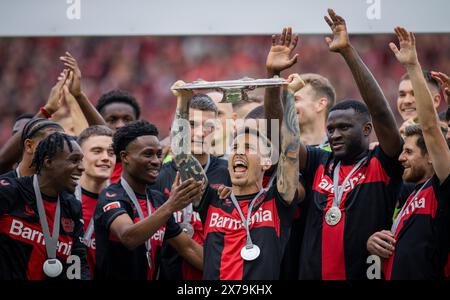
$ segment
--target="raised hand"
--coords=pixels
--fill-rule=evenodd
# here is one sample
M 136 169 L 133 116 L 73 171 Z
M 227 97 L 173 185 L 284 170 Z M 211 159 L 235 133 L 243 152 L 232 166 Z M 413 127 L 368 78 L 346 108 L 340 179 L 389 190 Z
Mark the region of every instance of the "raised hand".
M 433 78 L 438 82 L 442 92 L 444 96 L 444 99 L 448 106 L 449 104 L 450 106 L 450 77 L 444 73 L 432 71 L 431 73 L 432 77 Z
M 291 59 L 290 57 L 297 44 L 299 39 L 299 35 L 295 35 L 292 39 L 292 28 L 288 27 L 283 29 L 281 36 L 277 44 L 276 36 L 272 34 L 272 45 L 268 54 L 266 62 L 266 67 L 269 74 L 275 75 L 279 75 L 281 71 L 285 70 L 289 68 L 297 62 L 298 54 L 295 54 Z
M 287 78 L 288 83 L 287 87 L 287 91 L 293 94 L 294 94 L 299 90 L 305 86 L 305 82 L 301 79 L 300 75 L 296 73 L 289 75 L 288 80 Z
M 193 91 L 191 90 L 176 90 L 175 88 L 185 85 L 185 82 L 181 80 L 177 80 L 171 87 L 171 91 L 174 96 L 178 97 L 182 96 L 184 98 L 189 98 L 189 100 L 191 99 L 193 95 Z
M 414 65 L 418 64 L 418 60 L 416 51 L 415 42 L 415 38 L 413 33 L 409 32 L 403 27 L 397 27 L 394 29 L 399 41 L 400 51 L 394 43 L 389 43 L 389 46 L 394 53 L 398 61 L 405 66 L 410 65 Z
M 350 47 L 350 43 L 345 21 L 342 17 L 336 14 L 333 9 L 328 9 L 329 16 L 324 16 L 325 20 L 332 30 L 333 36 L 333 40 L 329 37 L 325 37 L 325 40 L 329 47 L 329 50 L 335 52 L 340 52 Z
M 70 53 L 66 51 L 64 56 L 61 56 L 60 59 L 64 64 L 66 68 L 70 69 L 69 80 L 69 90 L 72 95 L 76 98 L 80 97 L 81 95 L 81 72 L 80 68 L 79 68 L 76 60 Z
M 172 211 L 174 212 L 182 209 L 191 203 L 195 201 L 199 201 L 202 195 L 203 182 L 199 181 L 197 182 L 192 178 L 190 178 L 181 183 L 180 182 L 180 175 L 178 171 L 171 189 L 170 198 L 166 201 L 172 205 Z
M 58 81 L 52 88 L 46 104 L 45 109 L 51 114 L 55 113 L 61 106 L 64 98 L 63 87 L 66 83 L 68 76 L 69 71 L 68 70 L 64 70 L 60 75 L 58 78 Z

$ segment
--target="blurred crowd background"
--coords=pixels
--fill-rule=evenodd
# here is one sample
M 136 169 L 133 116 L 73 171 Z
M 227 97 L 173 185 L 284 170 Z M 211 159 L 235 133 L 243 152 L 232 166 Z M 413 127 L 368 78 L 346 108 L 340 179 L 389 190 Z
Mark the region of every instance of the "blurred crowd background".
M 171 84 L 179 79 L 189 82 L 200 78 L 208 81 L 234 79 L 245 77 L 262 78 L 266 77 L 265 60 L 271 44 L 270 36 L 213 36 L 209 37 L 130 37 L 96 38 L 89 37 L 69 38 L 0 38 L 0 144 L 2 145 L 11 135 L 12 126 L 16 117 L 24 112 L 35 112 L 45 103 L 50 91 L 63 67 L 58 58 L 67 50 L 76 57 L 82 72 L 82 88 L 95 105 L 100 95 L 112 89 L 118 88 L 130 91 L 142 106 L 143 118 L 157 125 L 160 130 L 162 139 L 168 134 L 176 103 L 170 91 Z M 338 100 L 353 98 L 361 99 L 348 67 L 338 54 L 329 52 L 323 36 L 303 35 L 296 50 L 300 55 L 299 62 L 292 68 L 292 72 L 302 73 L 313 72 L 328 77 L 336 89 Z M 400 119 L 396 107 L 398 80 L 405 71 L 396 61 L 388 46 L 389 42 L 397 40 L 393 35 L 358 35 L 350 37 L 352 42 L 376 77 L 391 104 L 393 110 L 400 124 Z M 422 68 L 429 70 L 438 70 L 446 73 L 450 73 L 450 40 L 448 35 L 442 34 L 417 35 L 417 45 Z

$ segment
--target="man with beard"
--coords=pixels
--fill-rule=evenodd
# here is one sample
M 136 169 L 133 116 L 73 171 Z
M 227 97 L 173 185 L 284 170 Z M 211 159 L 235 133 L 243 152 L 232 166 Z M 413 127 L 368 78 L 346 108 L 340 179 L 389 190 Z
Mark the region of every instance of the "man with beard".
M 450 237 L 450 150 L 438 124 L 437 113 L 433 105 L 433 99 L 419 64 L 415 47 L 415 36 L 399 26 L 394 29 L 400 42 L 400 51 L 394 43 L 390 43 L 390 47 L 394 53 L 398 61 L 406 67 L 412 86 L 416 101 L 416 106 L 420 127 L 416 125 L 406 127 L 405 134 L 405 143 L 399 160 L 404 166 L 403 180 L 416 184 L 415 188 L 403 205 L 390 230 L 383 230 L 372 235 L 367 242 L 367 248 L 371 253 L 386 259 L 384 273 L 386 279 L 438 279 L 444 277 L 444 266 L 448 257 L 448 249 Z

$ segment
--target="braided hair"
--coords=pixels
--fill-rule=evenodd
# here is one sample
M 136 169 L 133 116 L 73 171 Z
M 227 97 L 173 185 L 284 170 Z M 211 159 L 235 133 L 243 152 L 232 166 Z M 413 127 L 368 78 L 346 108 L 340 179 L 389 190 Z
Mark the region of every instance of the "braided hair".
M 72 141 L 76 141 L 75 137 L 59 132 L 55 132 L 48 136 L 39 143 L 36 149 L 31 165 L 31 167 L 35 167 L 36 172 L 39 176 L 41 170 L 43 169 L 44 162 L 46 158 L 52 159 L 58 153 L 64 151 L 64 143 L 66 143 L 71 153 L 73 151 L 73 147 L 71 143 Z
M 24 147 L 25 140 L 30 139 L 34 137 L 39 135 L 44 129 L 49 128 L 53 128 L 58 129 L 62 131 L 64 131 L 64 130 L 61 125 L 55 122 L 42 118 L 34 118 L 27 122 L 22 131 L 21 137 L 21 141 L 20 146 L 22 151 Z

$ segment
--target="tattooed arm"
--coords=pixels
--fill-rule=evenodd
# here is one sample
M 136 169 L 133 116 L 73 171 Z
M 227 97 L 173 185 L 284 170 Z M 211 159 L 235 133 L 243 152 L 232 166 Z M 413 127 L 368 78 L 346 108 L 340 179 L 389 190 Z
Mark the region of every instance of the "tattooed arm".
M 175 90 L 174 88 L 184 85 L 184 81 L 177 81 L 171 88 L 172 92 L 177 98 L 177 106 L 175 119 L 171 129 L 171 147 L 174 154 L 174 161 L 180 173 L 182 181 L 184 181 L 190 178 L 194 178 L 196 182 L 201 181 L 203 182 L 202 195 L 207 186 L 207 177 L 199 161 L 191 154 L 190 147 L 190 135 L 189 112 L 189 104 L 193 95 L 192 91 L 184 90 Z M 194 205 L 198 206 L 200 199 L 194 201 Z
M 345 21 L 341 16 L 335 14 L 334 10 L 328 9 L 329 17 L 325 15 L 325 20 L 333 31 L 333 39 L 327 37 L 326 40 L 330 51 L 340 53 L 345 60 L 351 71 L 356 82 L 361 95 L 368 108 L 373 121 L 374 130 L 379 140 L 380 146 L 385 153 L 390 157 L 398 157 L 402 149 L 402 140 L 396 124 L 395 118 L 385 97 L 381 89 L 376 80 L 355 49 L 350 43 L 346 26 Z
M 286 203 L 291 203 L 294 199 L 295 193 L 297 189 L 299 180 L 299 159 L 300 137 L 300 132 L 297 118 L 295 108 L 294 93 L 303 87 L 304 83 L 298 74 L 293 74 L 288 77 L 289 84 L 283 96 L 283 119 L 281 127 L 281 148 L 277 171 L 277 187 L 278 191 Z

